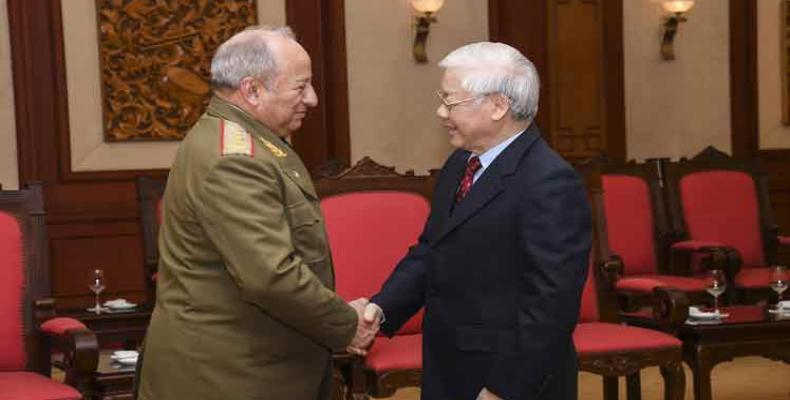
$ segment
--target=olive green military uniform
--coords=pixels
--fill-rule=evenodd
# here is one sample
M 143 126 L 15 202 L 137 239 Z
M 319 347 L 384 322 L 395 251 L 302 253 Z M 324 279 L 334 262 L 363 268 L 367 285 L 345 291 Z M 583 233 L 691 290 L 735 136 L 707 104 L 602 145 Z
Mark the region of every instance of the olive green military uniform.
M 325 229 L 314 187 L 302 162 L 287 144 L 239 108 L 218 98 L 213 98 L 208 109 L 181 144 L 172 167 L 164 197 L 164 215 L 159 235 L 160 260 L 157 287 L 157 302 L 147 335 L 140 387 L 140 400 L 317 399 L 325 392 L 330 365 L 330 350 L 347 347 L 356 330 L 357 313 L 333 292 L 334 278 Z

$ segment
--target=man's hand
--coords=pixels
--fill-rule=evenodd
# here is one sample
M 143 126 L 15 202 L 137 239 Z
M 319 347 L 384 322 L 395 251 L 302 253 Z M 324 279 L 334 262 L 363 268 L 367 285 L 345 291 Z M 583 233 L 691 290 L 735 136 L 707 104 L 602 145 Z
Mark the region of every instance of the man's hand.
M 486 388 L 483 388 L 479 394 L 476 400 L 503 400 L 503 399 L 487 390 Z
M 358 316 L 358 320 L 357 331 L 352 341 L 349 345 L 346 350 L 351 353 L 365 356 L 367 353 L 367 349 L 372 343 L 379 329 L 380 320 L 382 315 L 381 310 L 377 305 L 371 303 L 365 298 L 359 298 L 349 303 L 350 306 L 354 308 Z

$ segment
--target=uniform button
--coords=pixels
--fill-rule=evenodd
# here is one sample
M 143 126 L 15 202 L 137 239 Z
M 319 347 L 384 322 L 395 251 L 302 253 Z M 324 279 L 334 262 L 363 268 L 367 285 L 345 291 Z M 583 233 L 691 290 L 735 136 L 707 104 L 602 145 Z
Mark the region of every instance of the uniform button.
M 300 174 L 296 171 L 292 171 L 292 173 L 294 177 L 299 178 L 300 176 Z

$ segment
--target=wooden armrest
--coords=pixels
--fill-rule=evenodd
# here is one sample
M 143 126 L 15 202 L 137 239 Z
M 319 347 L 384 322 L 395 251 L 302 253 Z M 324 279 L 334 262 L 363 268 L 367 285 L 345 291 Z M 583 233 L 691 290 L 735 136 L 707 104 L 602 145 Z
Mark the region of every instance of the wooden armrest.
M 77 388 L 82 392 L 90 386 L 94 373 L 98 367 L 99 351 L 98 341 L 94 332 L 89 329 L 81 322 L 72 318 L 55 318 L 55 300 L 50 298 L 46 298 L 35 301 L 34 310 L 38 330 L 42 341 L 42 349 L 46 350 L 45 355 L 48 359 L 50 351 L 54 349 L 63 354 L 63 359 L 59 366 L 63 368 L 66 375 L 65 379 L 66 383 Z
M 600 271 L 607 285 L 613 287 L 623 274 L 624 272 L 624 264 L 620 256 L 615 255 L 611 255 L 609 259 L 603 262 L 599 265 Z
M 99 357 L 99 349 L 97 337 L 93 331 L 86 328 L 78 330 L 69 330 L 62 334 L 52 338 L 52 346 L 63 354 L 63 365 L 66 375 L 66 383 L 79 388 L 90 384 L 93 374 L 97 369 Z
M 685 293 L 676 289 L 664 287 L 658 287 L 653 290 L 652 303 L 653 317 L 660 329 L 666 332 L 674 334 L 686 320 L 688 316 L 689 301 Z
M 724 271 L 728 281 L 732 281 L 740 269 L 742 261 L 739 252 L 735 249 L 717 242 L 701 241 L 682 241 L 673 244 L 671 248 L 671 256 L 670 267 L 671 273 L 678 275 L 691 275 L 691 258 L 693 254 L 703 254 L 700 264 L 703 269 L 708 270 L 720 269 Z

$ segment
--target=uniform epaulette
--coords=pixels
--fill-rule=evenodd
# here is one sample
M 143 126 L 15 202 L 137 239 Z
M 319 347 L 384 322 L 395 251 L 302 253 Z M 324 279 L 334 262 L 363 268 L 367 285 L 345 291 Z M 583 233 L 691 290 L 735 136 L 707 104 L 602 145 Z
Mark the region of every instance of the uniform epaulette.
M 234 155 L 243 155 L 251 157 L 254 155 L 254 148 L 251 134 L 246 131 L 242 126 L 232 121 L 226 120 L 220 120 L 220 130 L 221 134 L 220 139 L 221 156 Z

